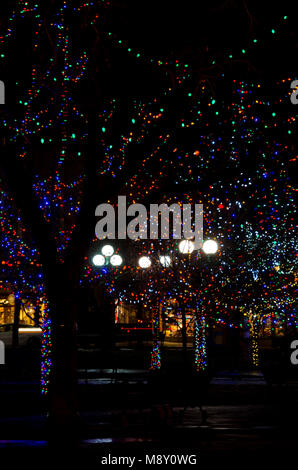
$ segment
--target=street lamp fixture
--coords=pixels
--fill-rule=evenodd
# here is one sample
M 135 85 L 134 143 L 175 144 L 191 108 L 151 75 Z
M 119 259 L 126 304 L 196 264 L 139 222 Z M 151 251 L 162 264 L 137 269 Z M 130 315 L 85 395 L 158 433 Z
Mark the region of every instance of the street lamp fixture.
M 110 245 L 104 245 L 101 250 L 101 254 L 97 254 L 93 257 L 92 261 L 94 265 L 99 267 L 106 266 L 110 264 L 114 267 L 116 267 L 120 266 L 123 262 L 123 261 L 122 257 L 118 254 L 114 254 L 114 248 Z
M 164 267 L 169 267 L 171 264 L 171 260 L 170 256 L 166 255 L 164 256 L 160 256 L 159 260 L 160 260 L 161 265 Z
M 102 248 L 101 253 L 106 257 L 111 257 L 114 253 L 114 248 L 110 245 L 104 245 Z
M 111 256 L 110 261 L 111 265 L 117 267 L 115 266 L 120 266 L 122 264 L 123 260 L 121 256 L 117 254 L 115 254 Z
M 190 240 L 182 240 L 179 244 L 179 251 L 183 254 L 191 254 L 194 250 L 194 243 Z
M 214 240 L 206 240 L 203 244 L 202 248 L 205 254 L 215 254 L 218 250 L 218 243 Z
M 104 266 L 105 264 L 105 257 L 103 255 L 99 254 L 98 254 L 93 257 L 92 261 L 95 266 Z
M 151 265 L 151 261 L 149 257 L 145 256 L 144 256 L 139 259 L 138 263 L 141 268 L 146 269 L 150 267 Z

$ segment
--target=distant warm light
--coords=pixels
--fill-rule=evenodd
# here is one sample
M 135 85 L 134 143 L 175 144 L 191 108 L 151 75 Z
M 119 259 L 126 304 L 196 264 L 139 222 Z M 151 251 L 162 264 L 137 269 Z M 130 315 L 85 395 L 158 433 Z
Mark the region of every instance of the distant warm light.
M 169 267 L 171 263 L 171 259 L 170 256 L 166 255 L 164 256 L 160 256 L 159 260 L 160 260 L 161 265 L 164 267 Z
M 216 241 L 214 240 L 206 240 L 203 244 L 202 248 L 205 254 L 213 254 L 217 252 L 218 250 L 218 245 Z
M 32 327 L 33 328 L 20 328 L 18 329 L 19 333 L 41 333 L 42 331 L 42 329 L 37 327 L 36 328 Z
M 194 248 L 194 243 L 190 240 L 182 240 L 179 244 L 179 251 L 184 254 L 189 254 L 193 252 Z
M 110 262 L 112 266 L 119 266 L 121 265 L 123 261 L 121 256 L 117 254 L 116 254 L 111 257 Z
M 111 257 L 114 253 L 114 248 L 110 245 L 107 245 L 103 246 L 103 247 L 101 251 L 104 256 Z
M 105 263 L 105 257 L 103 255 L 99 254 L 93 257 L 92 261 L 95 266 L 103 266 Z
M 280 267 L 281 266 L 277 265 L 275 266 L 274 267 L 274 268 L 277 272 L 280 271 Z
M 145 269 L 150 267 L 151 265 L 151 261 L 149 257 L 144 256 L 140 258 L 138 263 L 140 267 Z

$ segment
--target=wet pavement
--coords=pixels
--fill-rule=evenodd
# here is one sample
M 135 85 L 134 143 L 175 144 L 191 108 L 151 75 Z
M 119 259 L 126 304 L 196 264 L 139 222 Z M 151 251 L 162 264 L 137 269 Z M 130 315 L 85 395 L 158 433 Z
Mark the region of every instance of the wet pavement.
M 54 439 L 49 433 L 46 401 L 41 397 L 38 376 L 26 380 L 5 376 L 0 377 L 1 414 L 0 419 L 0 462 L 8 458 L 11 463 L 29 457 L 31 463 L 42 459 L 53 464 L 64 459 L 66 464 L 73 462 L 85 465 L 90 462 L 92 468 L 97 468 L 101 457 L 109 453 L 116 455 L 139 455 L 158 453 L 196 454 L 201 465 L 212 463 L 256 464 L 262 462 L 268 464 L 295 463 L 295 449 L 297 444 L 298 402 L 298 379 L 289 377 L 285 383 L 276 384 L 266 380 L 262 373 L 257 371 L 221 371 L 214 374 L 209 385 L 194 384 L 199 389 L 192 389 L 192 382 L 184 384 L 176 370 L 172 377 L 153 380 L 152 374 L 142 367 L 141 361 L 136 360 L 133 368 L 126 368 L 121 365 L 109 367 L 92 366 L 88 368 L 81 366 L 78 372 L 78 394 L 80 409 L 80 417 L 77 428 L 73 434 L 63 434 Z

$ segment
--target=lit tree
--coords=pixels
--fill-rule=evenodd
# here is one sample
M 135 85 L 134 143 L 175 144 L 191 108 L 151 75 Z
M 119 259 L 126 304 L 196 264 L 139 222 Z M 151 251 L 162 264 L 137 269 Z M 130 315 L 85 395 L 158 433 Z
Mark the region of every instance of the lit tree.
M 282 135 L 272 138 L 279 128 L 290 134 L 295 123 L 295 116 L 287 117 L 276 111 L 286 98 L 290 78 L 276 86 L 277 98 L 268 99 L 263 87 L 257 81 L 233 82 L 232 100 L 215 96 L 214 86 L 226 70 L 238 64 L 250 67 L 255 48 L 281 34 L 289 18 L 281 16 L 280 24 L 258 34 L 251 13 L 245 10 L 251 21 L 249 39 L 245 38 L 245 49 L 235 49 L 233 36 L 214 45 L 210 32 L 207 44 L 203 34 L 200 51 L 183 49 L 180 60 L 173 52 L 150 56 L 109 30 L 111 5 L 109 1 L 83 2 L 21 0 L 7 3 L 8 15 L 1 23 L 0 55 L 2 79 L 7 81 L 7 102 L 16 95 L 16 107 L 1 109 L 4 151 L 1 157 L 0 167 L 6 179 L 8 191 L 21 215 L 23 225 L 30 228 L 30 239 L 35 241 L 20 261 L 25 267 L 31 258 L 37 268 L 42 265 L 43 279 L 40 285 L 50 306 L 43 318 L 43 392 L 47 391 L 51 361 L 51 332 L 54 340 L 51 412 L 54 416 L 75 415 L 77 408 L 75 389 L 75 322 L 82 268 L 94 235 L 94 209 L 98 203 L 115 199 L 115 193 L 127 194 L 132 202 L 151 198 L 160 199 L 167 193 L 186 194 L 196 192 L 196 201 L 205 205 L 206 236 L 215 237 L 227 251 L 222 257 L 225 270 L 230 270 L 230 265 L 241 266 L 236 248 L 229 251 L 226 241 L 235 247 L 243 245 L 243 231 L 240 225 L 246 217 L 246 208 L 238 206 L 245 197 L 239 197 L 240 192 L 263 203 L 260 191 L 247 191 L 241 167 L 250 173 L 252 187 L 273 164 L 275 174 L 268 177 L 271 182 L 283 171 L 282 156 L 291 153 L 286 143 L 291 137 Z M 212 10 L 212 22 L 201 21 L 202 31 L 208 32 L 211 23 L 217 27 L 223 24 L 221 11 L 217 13 L 217 23 Z M 26 237 L 22 235 L 10 256 L 14 259 Z M 282 222 L 278 221 L 274 237 L 281 241 Z M 290 182 L 283 178 L 278 194 L 283 191 Z M 11 214 L 7 200 L 4 204 L 4 218 Z M 15 235 L 4 224 L 5 235 L 10 239 Z M 261 162 L 264 168 L 255 172 L 254 161 Z M 234 220 L 232 213 L 241 209 L 242 215 Z M 268 225 L 265 230 L 270 238 L 273 228 Z M 18 63 L 17 76 L 11 58 Z M 246 260 L 244 271 L 252 267 Z M 6 250 L 5 241 L 1 234 L 1 244 Z M 265 264 L 266 258 L 263 251 L 261 265 Z M 127 78 L 120 78 L 124 71 L 128 72 Z M 274 190 L 274 185 L 267 184 L 267 189 Z M 263 223 L 259 219 L 254 231 Z M 288 213 L 289 208 L 283 203 L 282 207 Z M 221 307 L 218 314 L 225 314 Z

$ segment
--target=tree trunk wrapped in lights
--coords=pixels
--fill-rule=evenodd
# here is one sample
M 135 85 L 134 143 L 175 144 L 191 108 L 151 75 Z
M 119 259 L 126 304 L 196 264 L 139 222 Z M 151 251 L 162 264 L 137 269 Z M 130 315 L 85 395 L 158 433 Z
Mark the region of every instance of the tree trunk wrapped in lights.
M 254 367 L 258 368 L 260 364 L 259 351 L 259 338 L 257 320 L 256 316 L 251 313 L 249 316 L 249 322 L 250 342 L 251 340 L 250 348 L 251 360 Z
M 160 324 L 160 310 L 162 307 L 161 303 L 160 305 L 155 305 L 152 309 L 152 324 L 153 342 L 153 346 L 151 356 L 151 361 L 150 370 L 156 370 L 160 369 L 161 365 L 160 354 L 160 340 L 159 336 Z
M 206 318 L 204 314 L 196 312 L 194 316 L 195 328 L 195 366 L 197 372 L 202 372 L 206 370 L 207 366 L 207 355 L 206 332 Z

